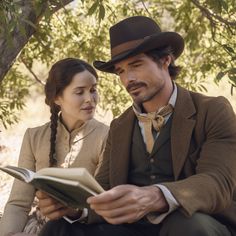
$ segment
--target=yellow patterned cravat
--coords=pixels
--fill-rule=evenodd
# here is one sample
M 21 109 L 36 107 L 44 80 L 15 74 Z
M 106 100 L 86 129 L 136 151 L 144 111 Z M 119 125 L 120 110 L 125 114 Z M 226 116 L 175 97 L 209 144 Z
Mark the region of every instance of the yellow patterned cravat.
M 138 119 L 143 125 L 144 129 L 144 133 L 146 142 L 146 148 L 149 153 L 152 151 L 154 143 L 154 139 L 152 131 L 152 127 L 158 132 L 160 132 L 161 127 L 164 125 L 165 121 L 164 117 L 172 113 L 173 111 L 173 106 L 170 104 L 168 104 L 160 109 L 158 112 L 154 112 L 148 113 L 144 116 L 145 115 L 136 114 Z

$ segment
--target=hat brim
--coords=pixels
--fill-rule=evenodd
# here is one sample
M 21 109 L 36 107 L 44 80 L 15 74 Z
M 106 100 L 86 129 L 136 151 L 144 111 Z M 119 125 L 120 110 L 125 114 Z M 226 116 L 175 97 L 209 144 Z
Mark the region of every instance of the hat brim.
M 183 51 L 184 47 L 184 41 L 183 39 L 178 33 L 174 32 L 164 32 L 156 34 L 155 34 L 148 37 L 144 39 L 144 41 L 136 47 L 130 50 L 124 52 L 114 57 L 110 60 L 106 62 L 102 61 L 94 61 L 93 64 L 95 68 L 101 71 L 105 72 L 114 73 L 114 64 L 120 61 L 125 59 L 136 55 L 140 53 L 144 53 L 154 49 L 162 48 L 168 46 L 170 46 L 175 59 L 179 57 Z

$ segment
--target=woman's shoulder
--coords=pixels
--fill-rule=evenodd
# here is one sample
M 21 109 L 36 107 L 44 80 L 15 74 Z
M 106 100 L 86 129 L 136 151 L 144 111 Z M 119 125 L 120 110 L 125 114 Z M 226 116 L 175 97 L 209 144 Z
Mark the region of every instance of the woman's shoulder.
M 50 122 L 48 122 L 44 124 L 36 127 L 27 128 L 26 133 L 27 133 L 31 136 L 36 136 L 41 135 L 39 136 L 47 134 L 50 130 Z
M 89 121 L 90 126 L 97 129 L 107 131 L 108 133 L 109 127 L 109 126 L 102 122 L 97 120 L 97 119 L 94 118 Z
M 100 138 L 105 138 L 107 135 L 109 130 L 109 126 L 93 118 L 94 119 L 89 120 L 85 128 L 85 133 L 90 134 L 91 134 L 96 137 L 96 136 Z

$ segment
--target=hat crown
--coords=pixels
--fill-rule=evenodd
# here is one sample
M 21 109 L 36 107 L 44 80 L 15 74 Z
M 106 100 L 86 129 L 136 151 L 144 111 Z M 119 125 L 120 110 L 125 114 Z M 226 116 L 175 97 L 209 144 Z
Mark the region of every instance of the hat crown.
M 111 60 L 106 62 L 97 60 L 93 62 L 94 67 L 102 71 L 114 73 L 115 63 L 136 55 L 141 53 L 145 53 L 149 51 L 154 50 L 160 49 L 166 47 L 170 47 L 172 53 L 175 59 L 179 57 L 183 51 L 184 47 L 184 40 L 181 35 L 175 32 L 162 32 L 160 28 L 156 22 L 152 19 L 148 17 L 142 16 L 134 16 L 125 19 L 119 22 L 110 28 L 110 42 Z
M 121 44 L 134 40 L 143 39 L 151 35 L 161 33 L 161 29 L 160 28 L 155 21 L 150 18 L 143 16 L 133 16 L 135 17 L 130 17 L 125 19 L 111 27 L 110 30 L 110 45 L 111 49 Z

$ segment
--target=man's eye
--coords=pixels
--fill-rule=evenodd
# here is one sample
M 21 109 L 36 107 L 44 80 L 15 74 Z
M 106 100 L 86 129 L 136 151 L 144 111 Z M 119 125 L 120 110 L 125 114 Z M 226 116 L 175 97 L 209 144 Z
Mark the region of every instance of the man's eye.
M 137 67 L 141 66 L 141 64 L 135 64 L 132 66 Z
M 121 75 L 124 71 L 125 70 L 121 70 L 116 72 L 118 74 L 116 75 Z
M 97 88 L 94 88 L 89 91 L 92 93 L 93 93 L 97 92 Z

